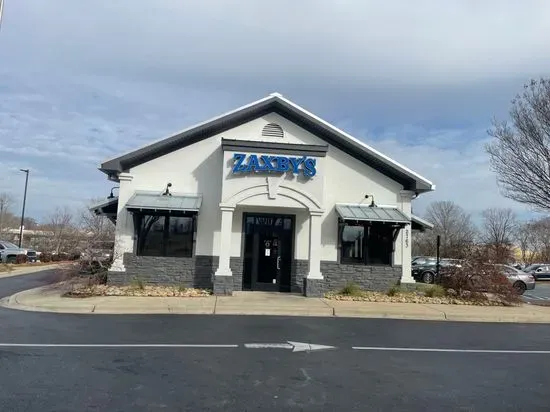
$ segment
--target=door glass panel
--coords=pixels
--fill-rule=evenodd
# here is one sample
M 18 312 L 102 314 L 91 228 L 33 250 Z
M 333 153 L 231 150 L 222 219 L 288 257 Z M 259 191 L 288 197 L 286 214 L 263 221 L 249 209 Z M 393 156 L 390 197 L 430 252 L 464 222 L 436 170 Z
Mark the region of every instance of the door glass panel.
M 292 226 L 292 219 L 288 218 L 285 218 L 284 221 L 284 230 L 291 230 Z

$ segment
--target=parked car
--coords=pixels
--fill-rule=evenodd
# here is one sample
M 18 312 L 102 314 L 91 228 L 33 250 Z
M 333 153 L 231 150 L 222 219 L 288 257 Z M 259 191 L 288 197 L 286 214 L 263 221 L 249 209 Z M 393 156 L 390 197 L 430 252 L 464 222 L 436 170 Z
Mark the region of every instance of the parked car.
M 0 241 L 0 261 L 3 263 L 17 263 L 17 255 L 26 255 L 28 262 L 35 262 L 37 259 L 37 253 L 35 250 L 27 248 L 20 248 L 16 245 L 10 242 L 6 241 Z
M 432 284 L 436 282 L 438 278 L 437 265 L 437 259 L 432 257 L 427 257 L 422 259 L 418 259 L 412 266 L 412 277 L 418 282 Z M 460 267 L 461 263 L 458 259 L 440 259 L 439 275 L 443 274 L 448 267 Z
M 534 276 L 536 280 L 549 279 L 550 279 L 550 264 L 532 264 L 523 269 L 523 272 L 530 274 Z
M 429 261 L 436 260 L 436 258 L 431 256 L 415 256 L 414 258 L 413 256 L 411 263 L 413 266 L 418 265 L 423 265 L 427 263 Z
M 520 270 L 510 265 L 497 264 L 495 265 L 510 282 L 518 294 L 522 295 L 526 290 L 530 290 L 534 289 L 536 284 L 535 279 L 533 275 Z

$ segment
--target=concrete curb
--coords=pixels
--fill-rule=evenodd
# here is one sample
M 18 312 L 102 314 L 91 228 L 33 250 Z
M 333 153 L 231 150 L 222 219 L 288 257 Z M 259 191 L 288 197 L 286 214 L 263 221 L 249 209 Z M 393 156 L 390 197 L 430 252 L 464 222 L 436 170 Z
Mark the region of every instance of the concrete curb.
M 329 301 L 325 299 L 294 300 L 286 305 L 273 306 L 258 305 L 258 301 L 253 302 L 232 300 L 234 298 L 203 297 L 183 298 L 122 297 L 113 299 L 107 298 L 61 298 L 61 292 L 50 285 L 19 292 L 11 296 L 0 299 L 0 307 L 17 310 L 39 312 L 103 315 L 124 314 L 222 315 L 317 317 L 358 318 L 475 322 L 510 323 L 550 323 L 550 308 L 526 306 L 515 308 L 493 307 L 474 307 L 427 304 L 401 304 L 397 303 L 385 304 Z M 143 300 L 154 299 L 155 305 L 144 305 Z

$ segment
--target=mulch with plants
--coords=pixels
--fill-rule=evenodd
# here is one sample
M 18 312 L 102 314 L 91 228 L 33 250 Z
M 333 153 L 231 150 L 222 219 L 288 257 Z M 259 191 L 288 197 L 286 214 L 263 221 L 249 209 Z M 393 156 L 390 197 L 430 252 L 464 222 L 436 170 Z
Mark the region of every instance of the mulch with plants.
M 170 286 L 153 286 L 147 285 L 139 287 L 133 286 L 96 285 L 91 285 L 80 284 L 76 285 L 72 285 L 71 290 L 64 294 L 65 297 L 69 297 L 80 298 L 98 296 L 122 296 L 145 297 L 201 297 L 210 296 L 212 292 L 206 289 L 200 289 Z
M 466 305 L 489 306 L 504 306 L 503 302 L 487 300 L 481 301 L 469 300 L 452 297 L 428 297 L 418 293 L 410 292 L 398 293 L 392 296 L 379 292 L 363 292 L 363 294 L 350 296 L 337 293 L 326 293 L 325 298 L 333 300 L 344 301 L 382 302 L 385 303 L 407 303 L 430 304 L 447 304 Z
M 344 301 L 353 301 L 372 302 L 395 303 L 439 304 L 467 305 L 484 306 L 512 306 L 520 304 L 519 300 L 504 297 L 489 293 L 478 293 L 464 292 L 459 295 L 451 289 L 445 289 L 440 286 L 436 285 L 429 286 L 425 285 L 419 286 L 417 290 L 412 291 L 402 290 L 398 286 L 392 287 L 387 293 L 361 290 L 357 285 L 352 285 L 345 286 L 341 291 L 325 293 L 325 298 L 333 300 Z

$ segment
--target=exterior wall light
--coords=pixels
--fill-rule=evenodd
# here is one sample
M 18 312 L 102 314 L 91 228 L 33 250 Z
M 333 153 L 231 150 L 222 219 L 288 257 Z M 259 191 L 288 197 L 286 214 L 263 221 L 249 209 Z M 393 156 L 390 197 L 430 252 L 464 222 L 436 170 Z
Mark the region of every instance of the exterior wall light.
M 170 183 L 168 183 L 165 190 L 162 194 L 164 196 L 172 196 L 172 193 L 171 195 L 169 188 L 173 185 Z
M 115 189 L 118 189 L 119 187 L 120 186 L 116 186 L 112 188 L 111 187 L 110 195 L 106 198 L 109 199 L 113 199 L 115 197 L 113 193 L 114 188 Z

